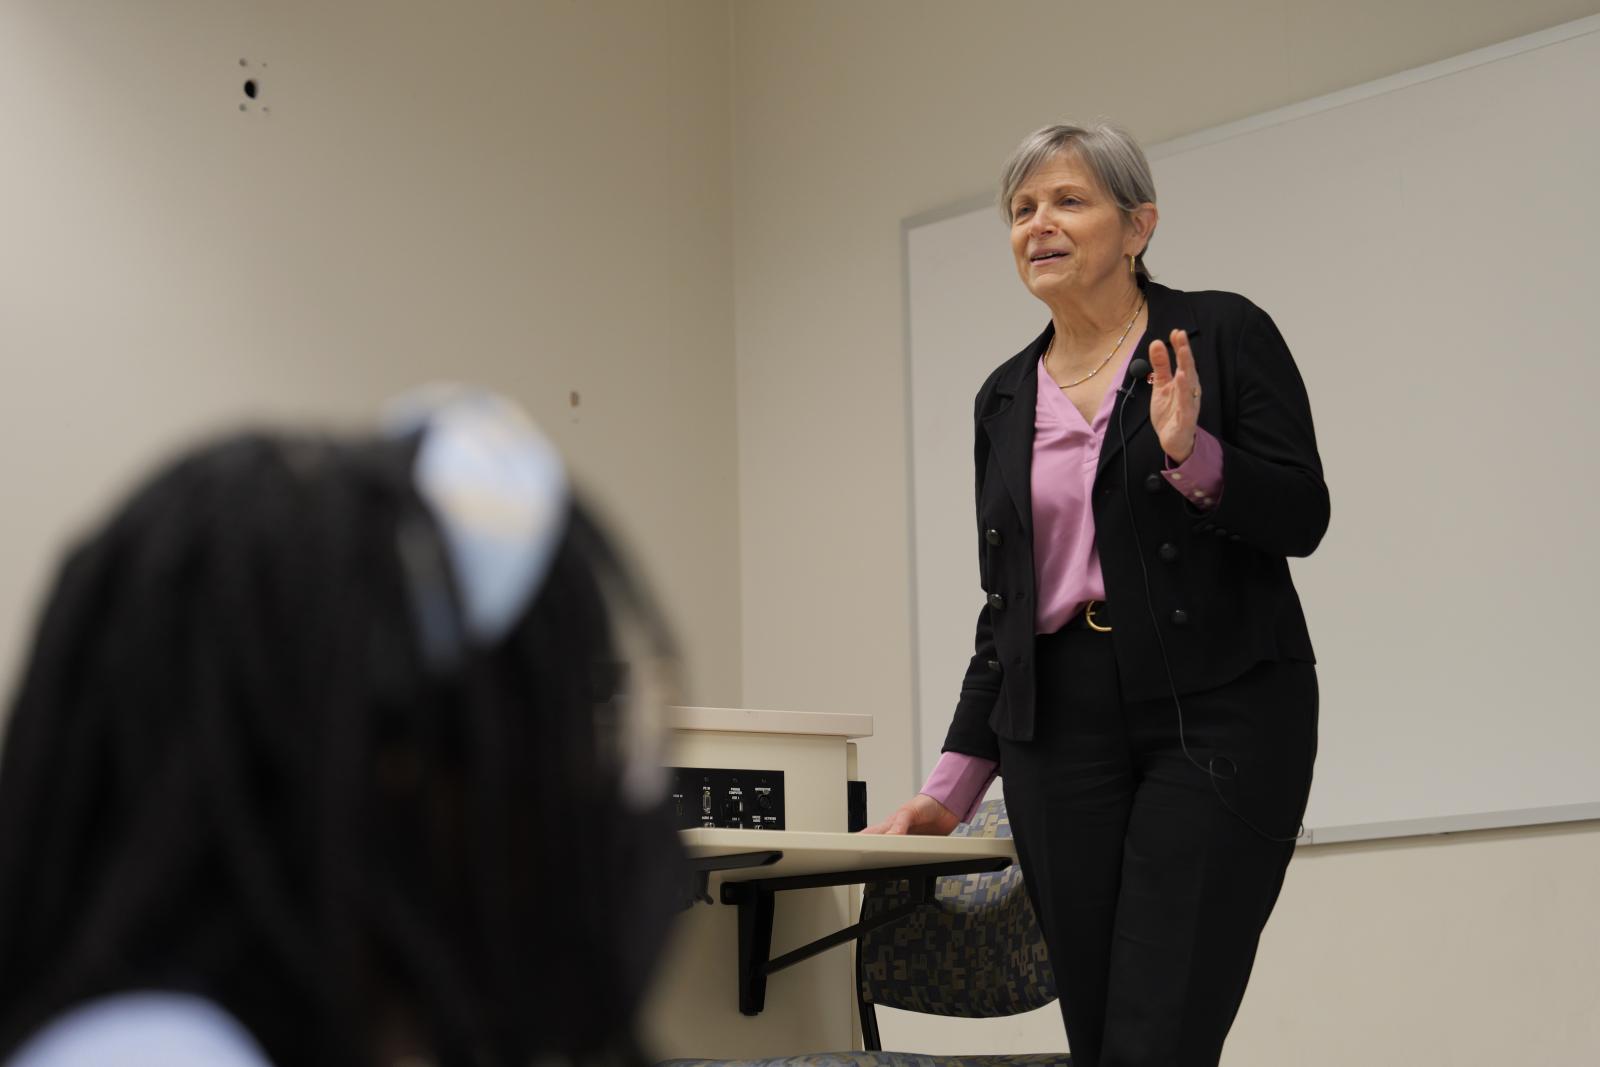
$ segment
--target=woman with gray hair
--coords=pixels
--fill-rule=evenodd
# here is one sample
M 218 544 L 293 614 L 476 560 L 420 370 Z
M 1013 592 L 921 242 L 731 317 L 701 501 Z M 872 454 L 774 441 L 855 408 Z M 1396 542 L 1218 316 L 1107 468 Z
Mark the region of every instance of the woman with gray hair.
M 1113 127 L 1053 125 L 1026 137 L 1005 167 L 1000 202 L 1019 276 L 1052 316 L 1040 336 L 988 376 L 975 401 L 977 534 L 984 605 L 943 756 L 919 794 L 869 833 L 947 833 L 970 814 L 1000 773 L 1021 864 L 1051 955 L 1074 1067 L 1215 1065 L 1245 990 L 1261 930 L 1277 898 L 1308 796 L 1315 750 L 1318 694 L 1311 643 L 1286 560 L 1313 552 L 1328 526 L 1329 504 L 1304 385 L 1282 336 L 1266 313 L 1235 293 L 1178 291 L 1155 283 L 1143 263 L 1159 218 L 1149 164 L 1131 136 Z

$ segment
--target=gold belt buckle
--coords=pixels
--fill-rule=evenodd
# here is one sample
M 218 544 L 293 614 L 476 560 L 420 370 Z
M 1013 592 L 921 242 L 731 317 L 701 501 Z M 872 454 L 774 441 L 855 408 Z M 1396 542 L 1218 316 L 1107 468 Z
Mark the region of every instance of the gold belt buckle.
M 1103 625 L 1096 621 L 1094 614 L 1095 607 L 1100 601 L 1091 600 L 1086 603 L 1084 611 L 1084 619 L 1089 628 L 1095 632 L 1106 633 L 1112 632 L 1112 627 L 1108 625 Z

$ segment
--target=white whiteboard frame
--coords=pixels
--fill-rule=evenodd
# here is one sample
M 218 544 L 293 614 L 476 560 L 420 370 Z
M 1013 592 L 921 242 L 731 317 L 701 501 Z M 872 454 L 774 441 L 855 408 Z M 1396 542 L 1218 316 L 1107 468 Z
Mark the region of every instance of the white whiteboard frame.
M 1153 161 L 1386 94 L 1600 31 L 1600 15 L 1594 15 L 1359 85 L 1164 142 L 1146 152 Z M 911 680 L 912 710 L 910 758 L 913 782 L 920 783 L 931 768 L 922 767 L 921 675 L 917 577 L 915 442 L 910 243 L 913 230 L 994 206 L 992 195 L 976 194 L 950 204 L 902 219 L 900 230 L 902 274 L 902 321 L 906 430 L 908 620 L 911 634 Z M 1298 844 L 1306 845 L 1395 838 L 1595 820 L 1600 820 L 1600 802 L 1595 802 L 1413 819 L 1308 828 Z

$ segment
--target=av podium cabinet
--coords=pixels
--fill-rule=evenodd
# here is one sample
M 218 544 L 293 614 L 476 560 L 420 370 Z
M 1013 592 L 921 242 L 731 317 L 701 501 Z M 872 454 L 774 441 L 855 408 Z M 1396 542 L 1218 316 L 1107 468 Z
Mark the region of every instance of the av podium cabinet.
M 659 1058 L 745 1058 L 857 1047 L 852 980 L 852 949 L 846 944 L 770 976 L 764 1009 L 754 1016 L 739 1011 L 737 908 L 721 902 L 721 875 L 711 874 L 708 887 L 713 904 L 698 903 L 680 916 L 644 1015 L 647 1052 Z M 787 831 L 844 832 L 847 828 L 847 782 L 854 773 L 854 739 L 871 735 L 872 718 L 860 715 L 688 707 L 669 709 L 670 745 L 668 759 L 672 766 L 783 771 Z M 787 891 L 776 907 L 771 946 L 774 956 L 822 937 L 854 922 L 855 890 L 838 887 Z M 745 831 L 755 840 L 766 831 Z

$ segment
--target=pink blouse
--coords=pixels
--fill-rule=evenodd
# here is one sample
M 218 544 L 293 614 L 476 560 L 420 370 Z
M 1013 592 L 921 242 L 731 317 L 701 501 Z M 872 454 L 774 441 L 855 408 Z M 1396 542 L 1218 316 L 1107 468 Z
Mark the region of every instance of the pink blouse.
M 1054 380 L 1040 359 L 1031 478 L 1036 596 L 1035 633 L 1055 633 L 1091 600 L 1105 599 L 1104 582 L 1096 542 L 1091 496 L 1106 432 L 1117 433 L 1113 418 L 1118 391 L 1109 388 L 1093 420 L 1087 422 Z M 962 753 L 944 752 L 920 791 L 969 820 L 997 774 L 996 762 Z M 1193 454 L 1182 464 L 1161 471 L 1168 484 L 1201 510 L 1214 507 L 1223 489 L 1222 453 L 1219 442 L 1205 430 L 1197 428 Z M 1115 380 L 1122 381 L 1136 345 L 1118 366 Z

